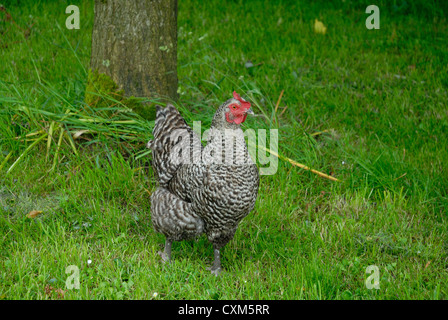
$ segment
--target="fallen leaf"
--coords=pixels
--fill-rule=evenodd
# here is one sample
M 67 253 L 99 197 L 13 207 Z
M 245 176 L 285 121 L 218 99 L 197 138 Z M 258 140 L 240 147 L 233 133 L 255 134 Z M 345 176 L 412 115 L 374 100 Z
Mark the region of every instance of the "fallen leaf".
M 53 296 L 53 293 L 56 293 L 57 295 L 57 299 L 63 299 L 65 295 L 65 291 L 60 288 L 55 288 L 49 285 L 46 285 L 44 289 L 46 295 L 50 298 L 54 297 Z
M 42 211 L 34 210 L 30 211 L 27 215 L 28 218 L 34 218 L 38 216 L 38 215 L 42 213 Z
M 46 285 L 44 289 L 45 290 L 45 294 L 48 296 L 51 296 L 51 291 L 52 287 L 50 285 Z
M 84 130 L 80 130 L 74 133 L 73 135 L 73 139 L 77 139 L 82 135 L 85 133 L 89 132 L 92 130 L 85 129 Z
M 57 294 L 58 299 L 63 299 L 65 294 L 65 291 L 60 288 L 58 289 L 55 290 L 55 291 Z
M 325 25 L 320 21 L 316 19 L 315 18 L 314 29 L 315 33 L 321 34 L 325 34 L 327 29 Z

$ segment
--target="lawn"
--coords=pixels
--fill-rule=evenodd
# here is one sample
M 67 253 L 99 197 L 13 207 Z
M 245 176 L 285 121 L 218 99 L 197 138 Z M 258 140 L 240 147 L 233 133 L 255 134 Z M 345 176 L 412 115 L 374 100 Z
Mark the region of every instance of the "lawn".
M 90 57 L 93 1 L 4 1 L 0 16 L 0 299 L 448 299 L 448 37 L 447 4 L 441 1 L 376 1 L 381 11 L 381 29 L 366 29 L 366 1 L 214 1 L 179 1 L 178 36 L 179 108 L 189 124 L 202 120 L 202 130 L 207 129 L 216 108 L 235 90 L 252 102 L 257 117 L 247 119 L 243 128 L 278 129 L 280 159 L 276 174 L 262 176 L 255 210 L 241 222 L 234 239 L 222 251 L 223 272 L 216 278 L 206 269 L 213 260 L 213 248 L 206 238 L 173 244 L 173 264 L 163 265 L 157 253 L 163 247 L 164 237 L 152 229 L 149 195 L 157 187 L 145 144 L 151 137 L 153 121 L 146 120 L 111 98 L 109 108 L 89 108 L 84 99 Z M 70 4 L 80 6 L 80 30 L 67 30 L 65 8 Z M 67 267 L 72 266 L 79 272 L 79 289 L 67 287 Z M 369 289 L 367 267 L 376 266 L 380 289 Z M 287 158 L 339 179 L 333 181 L 291 164 Z M 314 31 L 315 18 L 328 27 L 325 35 Z

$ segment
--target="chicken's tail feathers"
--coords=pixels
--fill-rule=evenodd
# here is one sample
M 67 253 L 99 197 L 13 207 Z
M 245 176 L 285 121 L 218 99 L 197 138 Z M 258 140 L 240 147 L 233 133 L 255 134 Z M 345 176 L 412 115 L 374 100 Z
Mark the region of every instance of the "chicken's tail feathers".
M 179 112 L 172 104 L 168 104 L 165 108 L 156 105 L 156 119 L 153 131 L 153 140 L 147 143 L 147 147 L 152 150 L 153 166 L 154 172 L 157 174 L 160 185 L 165 186 L 173 177 L 180 166 L 185 163 L 184 158 L 188 151 L 182 153 L 181 150 L 188 150 L 189 145 L 190 153 L 194 150 L 202 150 L 200 139 L 193 131 Z M 197 148 L 190 147 L 193 145 L 197 145 Z
M 184 119 L 177 109 L 171 104 L 166 104 L 168 105 L 164 108 L 159 105 L 156 105 L 156 117 L 155 124 L 153 130 L 153 135 L 155 139 L 159 137 L 159 135 L 163 134 L 167 132 L 171 132 L 176 129 L 185 129 L 190 130 Z
M 162 126 L 164 122 L 166 117 L 166 113 L 165 108 L 159 105 L 157 105 L 155 106 L 156 110 L 156 117 L 154 126 L 153 131 L 153 137 L 159 131 Z M 146 148 L 151 149 L 153 149 L 154 145 L 154 140 L 149 140 L 146 145 Z
M 155 129 L 161 126 L 165 120 L 166 116 L 166 113 L 164 108 L 159 105 L 156 105 L 156 117 L 155 121 L 154 130 L 153 131 L 157 130 Z

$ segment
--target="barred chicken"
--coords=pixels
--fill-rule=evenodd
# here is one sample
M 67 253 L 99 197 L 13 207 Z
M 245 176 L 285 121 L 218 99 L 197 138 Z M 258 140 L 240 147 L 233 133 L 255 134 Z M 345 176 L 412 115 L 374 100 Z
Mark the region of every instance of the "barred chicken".
M 213 245 L 214 253 L 214 263 L 209 269 L 217 276 L 221 270 L 221 258 L 220 251 L 234 236 L 240 221 L 252 211 L 255 205 L 259 184 L 259 175 L 258 168 L 249 155 L 241 125 L 246 119 L 247 114 L 253 114 L 250 104 L 234 92 L 233 97 L 220 106 L 215 113 L 206 139 L 207 143 L 205 147 L 201 144 L 201 139 L 187 124 L 176 108 L 170 104 L 165 108 L 157 107 L 153 138 L 146 146 L 152 150 L 152 164 L 160 186 L 151 194 L 151 218 L 155 231 L 164 234 L 166 238 L 164 251 L 159 253 L 165 263 L 171 260 L 171 248 L 174 241 L 188 240 L 199 236 L 204 233 Z

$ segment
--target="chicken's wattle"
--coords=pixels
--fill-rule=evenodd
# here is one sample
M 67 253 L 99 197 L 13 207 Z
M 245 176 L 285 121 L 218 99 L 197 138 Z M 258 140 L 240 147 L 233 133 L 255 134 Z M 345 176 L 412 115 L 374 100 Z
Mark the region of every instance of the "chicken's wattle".
M 240 124 L 244 122 L 246 119 L 247 115 L 246 113 L 238 114 L 235 115 L 230 112 L 226 113 L 226 120 L 230 123 Z

